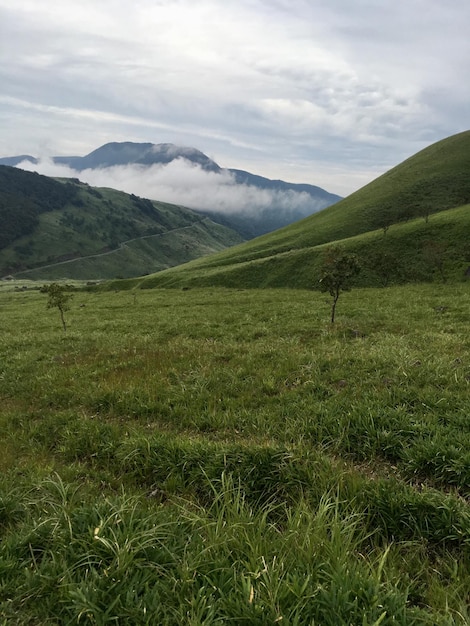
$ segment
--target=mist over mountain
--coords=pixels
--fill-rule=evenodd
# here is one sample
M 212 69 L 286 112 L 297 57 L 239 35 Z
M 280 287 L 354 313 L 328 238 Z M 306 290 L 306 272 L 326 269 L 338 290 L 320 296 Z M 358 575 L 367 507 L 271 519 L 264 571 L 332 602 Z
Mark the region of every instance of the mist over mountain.
M 185 207 L 150 200 L 112 189 L 92 187 L 75 179 L 56 179 L 13 167 L 0 165 L 0 277 L 11 275 L 18 277 L 49 280 L 59 278 L 98 279 L 139 276 L 170 267 L 239 243 L 242 239 L 237 233 Z
M 0 164 L 11 165 L 50 176 L 77 178 L 93 186 L 110 187 L 156 200 L 187 206 L 237 231 L 244 238 L 252 238 L 297 221 L 339 201 L 341 197 L 314 185 L 289 183 L 281 180 L 273 180 L 238 169 L 223 168 L 202 152 L 194 148 L 178 146 L 168 143 L 159 144 L 124 142 L 113 142 L 104 145 L 85 156 L 63 156 L 50 159 L 38 159 L 32 156 L 0 158 Z

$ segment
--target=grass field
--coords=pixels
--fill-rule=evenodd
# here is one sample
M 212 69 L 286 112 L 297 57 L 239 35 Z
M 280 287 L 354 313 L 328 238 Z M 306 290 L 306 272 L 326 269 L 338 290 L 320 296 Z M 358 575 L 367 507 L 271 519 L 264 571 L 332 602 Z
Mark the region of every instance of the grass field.
M 470 623 L 470 292 L 467 284 L 436 284 L 357 290 L 341 295 L 334 327 L 328 322 L 330 305 L 326 294 L 304 290 L 243 290 L 213 289 L 76 292 L 67 316 L 68 331 L 63 333 L 58 311 L 46 309 L 46 295 L 30 289 L 17 293 L 9 283 L 0 286 L 0 384 L 2 453 L 0 457 L 0 624 L 118 624 L 207 625 L 218 624 L 361 625 L 445 625 Z

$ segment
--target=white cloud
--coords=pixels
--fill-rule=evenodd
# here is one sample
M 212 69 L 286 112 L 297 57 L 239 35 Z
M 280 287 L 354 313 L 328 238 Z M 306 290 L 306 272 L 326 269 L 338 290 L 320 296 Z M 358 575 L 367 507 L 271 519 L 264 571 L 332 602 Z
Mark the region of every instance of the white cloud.
M 109 187 L 155 200 L 171 203 L 205 211 L 232 214 L 256 214 L 275 205 L 281 211 L 301 210 L 307 214 L 325 207 L 321 201 L 315 204 L 309 194 L 290 191 L 262 190 L 249 185 L 236 184 L 232 174 L 225 169 L 220 173 L 208 172 L 182 158 L 177 159 L 166 165 L 153 165 L 149 167 L 136 165 L 116 166 L 98 169 L 87 169 L 79 172 L 67 166 L 55 163 L 49 158 L 41 158 L 36 165 L 27 160 L 19 164 L 19 168 L 29 171 L 35 171 L 46 176 L 72 178 L 77 178 L 95 187 Z
M 369 170 L 371 178 L 426 145 L 469 127 L 465 106 L 470 96 L 468 76 L 470 5 L 467 0 L 414 0 L 380 3 L 375 0 L 241 0 L 136 0 L 131 5 L 123 0 L 84 0 L 78 3 L 67 0 L 0 0 L 0 17 L 2 45 L 0 116 L 0 156 L 37 152 L 45 144 L 51 147 L 49 154 L 86 154 L 104 142 L 129 140 L 192 145 L 227 165 L 249 169 L 247 163 L 260 163 L 255 172 L 273 178 L 272 163 L 281 178 L 316 184 L 338 193 L 353 191 L 359 177 Z M 323 179 L 305 178 L 290 165 L 308 161 L 315 170 L 318 163 L 330 164 Z M 340 171 L 341 179 L 333 189 L 325 183 Z

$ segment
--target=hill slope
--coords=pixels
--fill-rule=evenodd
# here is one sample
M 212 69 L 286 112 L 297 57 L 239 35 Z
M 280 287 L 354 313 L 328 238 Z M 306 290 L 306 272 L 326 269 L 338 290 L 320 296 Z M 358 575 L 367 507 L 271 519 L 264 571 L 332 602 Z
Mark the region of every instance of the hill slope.
M 0 235 L 0 275 L 12 274 L 44 279 L 60 277 L 75 278 L 105 278 L 137 276 L 181 263 L 240 242 L 240 236 L 184 207 L 155 202 L 109 189 L 96 189 L 73 179 L 60 181 L 11 167 L 0 166 L 0 220 L 2 224 Z
M 152 277 L 147 284 L 166 285 L 188 284 L 193 280 L 211 284 L 238 286 L 274 285 L 279 286 L 311 286 L 312 274 L 307 270 L 317 253 L 315 247 L 341 240 L 345 245 L 345 240 L 356 237 L 346 245 L 361 248 L 361 234 L 368 242 L 375 238 L 374 247 L 368 253 L 381 254 L 385 252 L 400 257 L 400 247 L 396 238 L 408 233 L 410 237 L 425 241 L 430 252 L 418 249 L 406 268 L 396 272 L 395 280 L 408 280 L 423 279 L 423 272 L 409 266 L 422 265 L 421 255 L 431 254 L 431 249 L 436 237 L 441 247 L 453 248 L 452 257 L 460 263 L 458 271 L 462 272 L 467 261 L 470 229 L 468 221 L 468 207 L 440 218 L 444 221 L 451 218 L 456 221 L 444 239 L 434 229 L 434 223 L 438 224 L 437 213 L 470 203 L 470 132 L 467 131 L 436 143 L 415 155 L 350 196 L 316 214 L 289 226 L 168 274 Z

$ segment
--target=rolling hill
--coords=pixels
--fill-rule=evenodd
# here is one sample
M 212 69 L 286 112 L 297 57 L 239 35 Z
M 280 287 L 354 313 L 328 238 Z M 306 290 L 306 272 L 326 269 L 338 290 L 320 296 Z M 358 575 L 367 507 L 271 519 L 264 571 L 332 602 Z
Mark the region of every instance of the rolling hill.
M 364 269 L 359 280 L 364 284 L 382 284 L 388 281 L 401 282 L 430 279 L 441 272 L 438 266 L 445 267 L 449 277 L 462 278 L 470 261 L 470 130 L 438 142 L 421 151 L 340 202 L 294 224 L 212 256 L 148 278 L 139 282 L 142 287 L 158 286 L 221 285 L 244 287 L 273 286 L 310 287 L 316 283 L 315 277 L 321 253 L 325 245 L 340 242 L 344 247 L 358 252 L 363 258 Z
M 166 268 L 195 258 L 200 255 L 213 253 L 242 240 L 238 234 L 184 207 L 155 202 L 111 189 L 96 189 L 73 178 L 60 181 L 12 167 L 0 166 L 0 276 L 11 275 L 41 279 L 69 278 L 96 279 L 138 276 Z
M 187 164 L 195 170 L 191 172 L 192 185 L 204 187 L 210 179 L 211 189 L 219 187 L 236 198 L 229 208 L 221 206 L 220 199 L 209 194 L 209 200 L 205 199 L 206 206 L 201 206 L 196 199 L 184 204 L 215 221 L 237 231 L 243 239 L 250 239 L 292 223 L 337 202 L 341 197 L 314 185 L 291 183 L 280 180 L 273 180 L 241 170 L 220 167 L 216 162 L 197 149 L 166 143 L 160 144 L 125 142 L 111 142 L 100 147 L 85 156 L 63 156 L 51 158 L 55 164 L 67 166 L 72 170 L 71 176 L 86 177 L 86 171 L 100 170 L 103 175 L 108 169 L 124 168 L 127 173 L 133 168 L 136 181 L 145 177 L 156 177 L 162 168 L 178 161 Z M 39 161 L 36 157 L 25 155 L 0 158 L 0 165 L 18 166 L 25 161 L 38 165 Z M 116 178 L 109 174 L 110 186 L 114 186 Z

